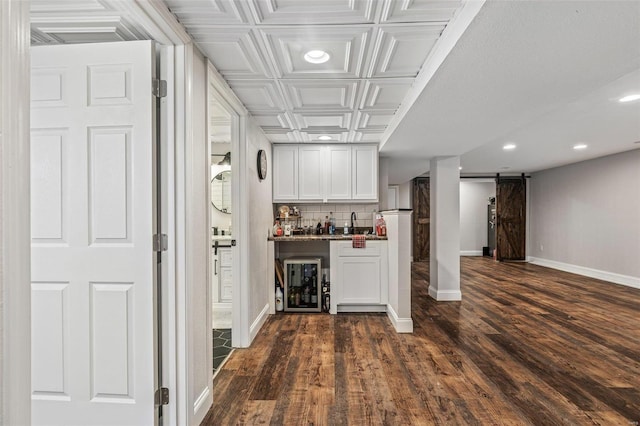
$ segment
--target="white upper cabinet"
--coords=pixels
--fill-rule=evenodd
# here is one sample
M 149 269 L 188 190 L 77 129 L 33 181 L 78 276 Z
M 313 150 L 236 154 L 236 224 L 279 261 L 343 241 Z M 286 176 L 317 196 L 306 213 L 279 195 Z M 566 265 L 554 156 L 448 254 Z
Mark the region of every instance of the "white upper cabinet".
M 273 145 L 273 199 L 280 201 L 298 200 L 298 145 Z
M 322 202 L 324 198 L 324 147 L 320 145 L 310 145 L 308 146 L 299 146 L 298 157 L 299 164 L 298 179 L 299 200 L 316 201 Z
M 273 145 L 273 202 L 297 201 L 302 202 L 334 202 L 347 201 L 378 202 L 378 151 L 376 145 L 311 145 L 291 145 Z
M 378 151 L 376 146 L 366 145 L 368 146 L 354 145 L 352 148 L 352 191 L 351 198 L 354 200 L 369 200 L 378 198 Z
M 327 147 L 327 185 L 326 200 L 350 200 L 352 192 L 351 187 L 352 176 L 351 169 L 351 163 L 352 147 L 348 145 L 332 145 Z

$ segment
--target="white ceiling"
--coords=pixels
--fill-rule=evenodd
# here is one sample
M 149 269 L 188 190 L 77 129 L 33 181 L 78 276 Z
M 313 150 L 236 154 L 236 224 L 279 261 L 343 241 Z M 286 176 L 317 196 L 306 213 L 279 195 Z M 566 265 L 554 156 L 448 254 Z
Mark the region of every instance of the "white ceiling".
M 381 0 L 168 0 L 164 1 L 231 86 L 273 142 L 314 142 L 320 134 L 329 134 L 338 142 L 380 142 L 381 156 L 389 158 L 389 183 L 402 183 L 428 170 L 430 157 L 460 154 L 464 173 L 530 172 L 640 147 L 640 101 L 622 104 L 616 100 L 627 93 L 640 93 L 640 1 L 487 1 Z M 133 40 L 149 38 L 130 12 L 132 0 L 32 0 L 32 44 Z M 330 51 L 331 61 L 319 66 L 306 63 L 301 56 L 313 47 Z M 508 141 L 518 146 L 508 153 L 500 148 Z M 583 152 L 570 149 L 578 142 L 589 145 Z

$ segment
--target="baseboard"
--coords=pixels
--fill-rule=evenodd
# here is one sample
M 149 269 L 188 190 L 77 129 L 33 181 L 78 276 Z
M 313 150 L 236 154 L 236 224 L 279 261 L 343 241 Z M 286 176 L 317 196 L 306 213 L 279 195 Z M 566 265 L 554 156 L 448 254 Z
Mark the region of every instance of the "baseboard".
M 250 328 L 249 345 L 253 341 L 255 337 L 263 325 L 266 321 L 269 315 L 269 306 L 268 302 L 263 308 L 257 317 L 251 325 Z
M 463 250 L 465 251 L 460 251 L 460 256 L 482 256 L 482 250 Z
M 208 409 L 205 409 L 203 405 L 208 404 L 209 407 L 212 403 L 212 396 L 208 386 L 203 389 L 203 390 L 194 403 L 193 412 L 195 414 L 199 413 L 202 409 L 204 415 L 208 412 Z
M 566 263 L 540 258 L 530 256 L 528 259 L 530 263 L 559 270 L 602 280 L 617 284 L 640 289 L 640 278 L 636 277 L 619 274 Z
M 398 333 L 413 333 L 413 322 L 412 318 L 400 318 L 390 304 L 387 307 L 387 314 L 392 324 Z
M 437 290 L 430 286 L 429 285 L 428 291 L 429 295 L 434 299 L 438 301 L 460 301 L 462 297 L 460 290 Z

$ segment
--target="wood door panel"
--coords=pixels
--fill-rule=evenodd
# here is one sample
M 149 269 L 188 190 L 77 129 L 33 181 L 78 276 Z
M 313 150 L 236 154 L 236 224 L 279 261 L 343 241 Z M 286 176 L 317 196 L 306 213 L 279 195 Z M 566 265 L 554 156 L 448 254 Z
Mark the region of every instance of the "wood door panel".
M 502 178 L 498 178 L 496 188 L 496 213 L 497 217 L 496 238 L 497 260 L 525 260 L 526 236 L 526 184 L 524 178 L 514 178 L 508 179 Z
M 414 213 L 413 217 L 414 222 L 413 243 L 413 255 L 414 261 L 424 261 L 429 258 L 430 246 L 430 187 L 429 178 L 416 178 L 413 182 L 413 205 Z

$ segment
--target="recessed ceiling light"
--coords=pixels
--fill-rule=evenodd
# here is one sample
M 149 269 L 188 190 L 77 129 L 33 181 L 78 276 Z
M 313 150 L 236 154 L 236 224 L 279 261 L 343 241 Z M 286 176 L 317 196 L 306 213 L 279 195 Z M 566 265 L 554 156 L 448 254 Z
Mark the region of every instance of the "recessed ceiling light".
M 585 144 L 577 144 L 573 146 L 574 151 L 575 150 L 582 150 L 587 148 L 587 145 Z
M 325 141 L 332 140 L 332 137 L 327 135 L 322 135 L 317 138 L 320 140 Z
M 629 102 L 633 101 L 638 100 L 640 99 L 640 94 L 631 94 L 633 95 L 628 95 L 623 97 L 619 99 L 619 102 Z
M 503 146 L 503 150 L 512 150 L 516 148 L 516 145 L 511 143 L 507 144 Z
M 307 62 L 315 64 L 319 64 L 327 62 L 330 58 L 330 55 L 326 52 L 322 50 L 311 50 L 305 53 L 304 58 Z

